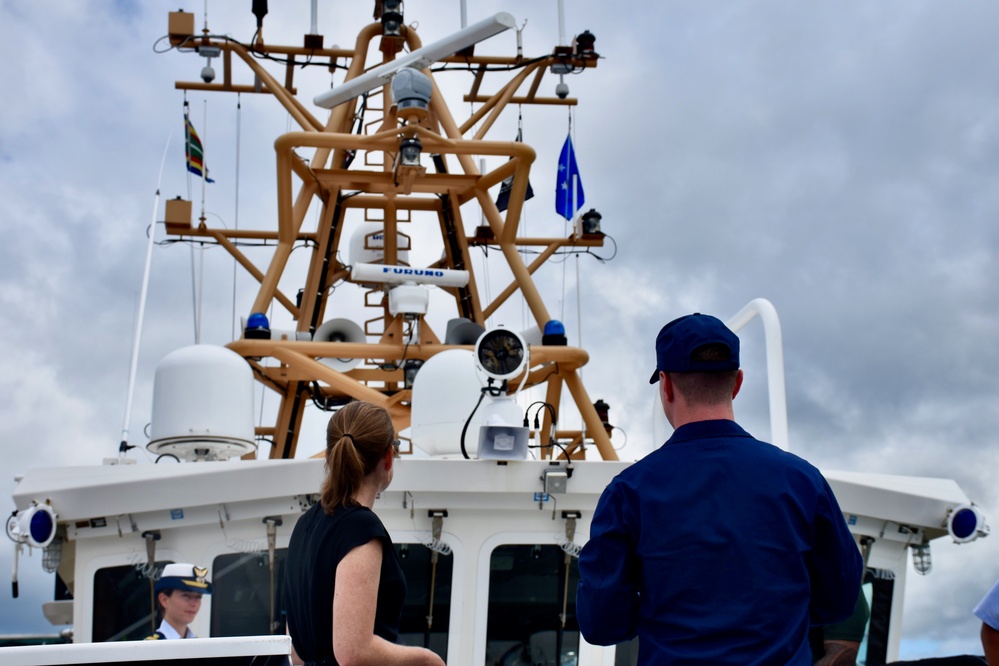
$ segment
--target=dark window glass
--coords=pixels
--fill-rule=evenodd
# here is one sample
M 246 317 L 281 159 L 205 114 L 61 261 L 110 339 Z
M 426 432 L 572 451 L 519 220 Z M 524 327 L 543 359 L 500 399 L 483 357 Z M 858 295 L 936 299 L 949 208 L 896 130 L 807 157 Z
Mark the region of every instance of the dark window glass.
M 239 636 L 283 634 L 285 629 L 283 608 L 281 602 L 283 591 L 283 567 L 288 549 L 276 549 L 273 568 L 267 552 L 223 554 L 215 558 L 210 579 L 213 585 L 211 612 L 211 636 Z
M 491 555 L 487 625 L 487 643 L 485 663 L 489 666 L 551 666 L 576 665 L 578 656 L 579 635 L 575 609 L 575 597 L 578 580 L 577 560 L 568 555 L 557 545 L 507 545 L 496 548 Z
M 277 549 L 275 553 L 273 621 L 271 607 L 271 569 L 267 553 L 242 553 L 221 555 L 214 560 L 211 579 L 214 587 L 211 616 L 211 636 L 264 635 L 270 633 L 285 633 L 285 615 L 282 601 L 284 593 L 284 564 L 288 549 Z M 428 647 L 446 659 L 450 609 L 453 556 L 438 555 L 435 567 L 430 549 L 420 544 L 396 544 L 395 548 L 407 580 L 408 590 L 400 626 L 400 640 L 407 644 Z M 433 591 L 433 612 L 430 614 L 431 584 Z
M 453 555 L 437 554 L 435 563 L 434 552 L 422 544 L 396 544 L 395 548 L 407 582 L 407 593 L 400 624 L 400 641 L 408 645 L 422 646 L 435 651 L 442 659 L 447 660 L 447 645 L 451 604 L 453 564 Z
M 158 624 L 155 601 L 153 597 L 153 580 L 146 576 L 144 565 L 123 565 L 99 569 L 94 576 L 94 597 L 92 642 L 100 642 L 144 639 L 154 633 Z M 155 574 L 159 573 L 169 561 L 156 561 Z

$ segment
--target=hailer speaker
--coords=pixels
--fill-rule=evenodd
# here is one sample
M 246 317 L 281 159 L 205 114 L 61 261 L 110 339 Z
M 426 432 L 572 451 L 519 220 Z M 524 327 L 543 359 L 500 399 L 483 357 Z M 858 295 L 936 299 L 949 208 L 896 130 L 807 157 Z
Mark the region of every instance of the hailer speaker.
M 315 332 L 312 339 L 315 342 L 331 342 L 366 343 L 366 337 L 362 328 L 354 322 L 345 318 L 334 318 L 323 323 Z M 325 357 L 318 360 L 332 369 L 342 372 L 346 372 L 358 366 L 361 362 L 361 358 L 347 358 Z
M 445 338 L 445 344 L 450 345 L 474 345 L 478 339 L 486 331 L 483 327 L 467 318 L 461 317 L 450 319 L 447 323 Z

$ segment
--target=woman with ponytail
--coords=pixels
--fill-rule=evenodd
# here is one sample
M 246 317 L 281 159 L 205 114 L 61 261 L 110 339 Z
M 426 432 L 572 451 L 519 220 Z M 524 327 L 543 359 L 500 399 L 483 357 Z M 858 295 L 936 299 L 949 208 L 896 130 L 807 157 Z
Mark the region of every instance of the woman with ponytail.
M 333 415 L 327 427 L 326 474 L 320 493 L 320 501 L 299 518 L 291 537 L 285 566 L 288 631 L 293 641 L 293 661 L 311 666 L 400 665 L 443 666 L 443 660 L 430 650 L 396 644 L 406 588 L 405 579 L 388 533 L 372 509 L 376 496 L 391 483 L 398 446 L 391 418 L 383 408 L 364 402 L 351 402 Z

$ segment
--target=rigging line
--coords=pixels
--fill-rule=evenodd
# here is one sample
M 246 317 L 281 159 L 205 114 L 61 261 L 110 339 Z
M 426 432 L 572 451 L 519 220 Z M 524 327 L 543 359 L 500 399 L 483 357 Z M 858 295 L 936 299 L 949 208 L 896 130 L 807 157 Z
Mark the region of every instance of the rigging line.
M 142 280 L 130 363 L 126 402 L 119 453 L 124 454 L 128 447 L 127 443 L 130 424 L 130 419 L 134 390 L 145 305 L 147 295 L 153 244 L 154 246 L 156 219 L 161 195 L 160 190 L 166 158 L 172 137 L 172 132 L 167 139 L 162 156 L 148 237 L 145 266 Z
M 237 93 L 236 122 L 236 145 L 235 168 L 234 224 L 235 230 L 239 230 L 239 196 L 241 144 L 241 93 Z M 232 305 L 232 317 L 231 321 L 232 329 L 232 339 L 236 340 L 236 326 L 237 322 L 236 313 L 237 287 L 237 280 L 238 262 L 233 255 L 233 282 Z
M 204 258 L 205 244 L 200 243 L 200 275 L 196 276 L 195 263 L 195 246 L 191 244 L 192 276 L 192 291 L 194 295 L 193 305 L 194 309 L 195 344 L 200 344 L 203 313 Z M 206 218 L 206 205 L 207 175 L 208 171 L 203 142 L 202 147 L 201 209 L 200 219 L 203 223 Z M 208 137 L 207 110 L 207 98 L 203 103 L 203 128 L 206 142 Z M 207 0 L 206 1 L 206 30 L 207 28 Z
M 190 139 L 187 121 L 189 116 L 189 104 L 187 98 L 187 92 L 185 89 L 183 96 L 183 109 L 185 125 L 185 158 L 184 167 L 186 179 L 187 191 L 187 200 L 193 201 L 193 190 L 191 172 L 187 165 L 188 152 L 190 149 Z
M 483 289 L 486 303 L 492 303 L 491 290 L 488 252 L 485 252 L 482 257 L 483 265 L 483 276 L 484 280 Z M 480 202 L 480 224 L 483 226 L 488 226 L 488 224 L 482 204 Z M 485 158 L 480 158 L 479 167 L 480 175 L 486 172 L 486 162 Z M 488 318 L 486 323 L 488 328 Z

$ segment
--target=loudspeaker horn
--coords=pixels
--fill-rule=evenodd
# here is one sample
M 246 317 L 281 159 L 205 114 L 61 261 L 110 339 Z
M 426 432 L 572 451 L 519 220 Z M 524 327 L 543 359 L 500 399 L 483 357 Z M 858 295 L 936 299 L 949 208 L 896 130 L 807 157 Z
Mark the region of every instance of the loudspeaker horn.
M 334 318 L 323 323 L 315 332 L 312 338 L 314 342 L 337 342 L 360 343 L 366 342 L 366 337 L 362 328 L 354 322 L 345 318 Z M 329 367 L 340 372 L 346 372 L 358 366 L 361 362 L 361 358 L 345 358 L 325 357 L 318 360 Z
M 483 327 L 467 318 L 460 317 L 451 319 L 447 322 L 447 326 L 445 336 L 445 344 L 450 345 L 474 345 L 478 339 L 485 331 Z

